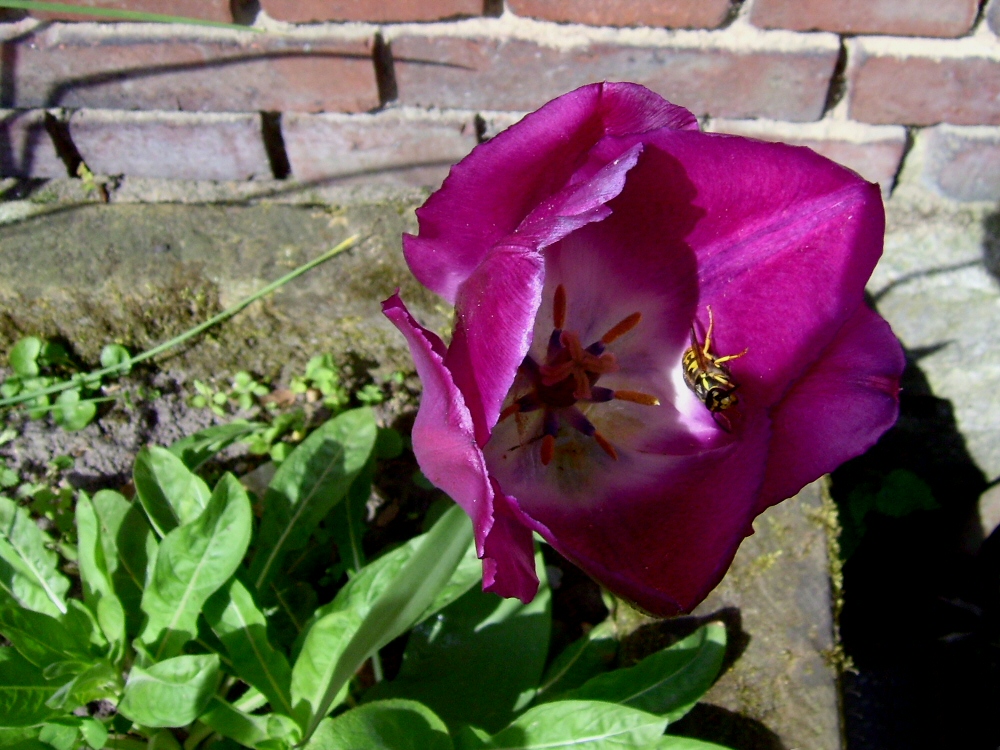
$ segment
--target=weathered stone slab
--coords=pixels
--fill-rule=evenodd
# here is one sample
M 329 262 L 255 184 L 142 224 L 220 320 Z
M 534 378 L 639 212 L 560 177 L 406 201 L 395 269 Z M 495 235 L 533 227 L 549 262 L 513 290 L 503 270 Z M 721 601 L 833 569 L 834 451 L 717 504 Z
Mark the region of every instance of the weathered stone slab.
M 934 395 L 952 402 L 958 427 L 975 462 L 990 480 L 1000 476 L 1000 375 L 1000 229 L 1000 215 L 993 203 L 950 203 L 910 185 L 910 175 L 903 174 L 904 185 L 887 205 L 887 232 L 884 255 L 868 287 L 879 309 L 926 376 Z
M 704 705 L 688 717 L 689 731 L 735 747 L 840 750 L 841 738 L 832 602 L 827 545 L 827 533 L 830 508 L 824 505 L 822 480 L 806 487 L 799 495 L 766 511 L 754 523 L 755 534 L 742 543 L 733 565 L 718 588 L 694 611 L 697 616 L 724 610 L 738 609 L 741 628 L 748 638 L 744 650 L 703 699 Z
M 272 377 L 291 363 L 298 367 L 310 356 L 325 350 L 387 370 L 412 367 L 403 339 L 381 314 L 379 303 L 399 286 L 417 316 L 429 326 L 444 329 L 449 313 L 437 298 L 418 285 L 402 260 L 400 234 L 415 230 L 413 191 L 395 200 L 346 199 L 341 205 L 325 207 L 270 204 L 246 205 L 53 205 L 48 212 L 0 226 L 0 347 L 6 348 L 23 334 L 63 337 L 86 361 L 96 361 L 102 344 L 118 340 L 136 353 L 177 335 L 356 233 L 364 238 L 357 247 L 307 273 L 172 356 L 168 366 L 181 367 L 196 377 L 244 369 Z

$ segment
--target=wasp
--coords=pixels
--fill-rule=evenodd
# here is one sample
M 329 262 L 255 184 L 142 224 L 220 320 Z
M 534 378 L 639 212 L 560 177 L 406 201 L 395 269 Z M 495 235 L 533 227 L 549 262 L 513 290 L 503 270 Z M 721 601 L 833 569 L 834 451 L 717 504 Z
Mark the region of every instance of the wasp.
M 711 344 L 714 322 L 711 306 L 708 306 L 709 323 L 704 342 L 700 344 L 693 324 L 691 330 L 691 347 L 686 350 L 682 359 L 683 374 L 685 382 L 711 413 L 716 422 L 727 431 L 731 430 L 729 421 L 724 413 L 738 404 L 739 400 L 736 392 L 739 387 L 725 363 L 744 356 L 748 349 L 738 354 L 717 357 L 711 351 Z

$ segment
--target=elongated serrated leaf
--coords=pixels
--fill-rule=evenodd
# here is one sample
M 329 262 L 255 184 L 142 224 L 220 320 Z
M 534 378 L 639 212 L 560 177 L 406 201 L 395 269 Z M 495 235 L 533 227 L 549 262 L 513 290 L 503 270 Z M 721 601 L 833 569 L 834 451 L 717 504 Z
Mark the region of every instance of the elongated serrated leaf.
M 520 701 L 538 685 L 545 664 L 551 627 L 550 594 L 540 554 L 535 556 L 541 585 L 533 602 L 525 604 L 515 599 L 502 599 L 493 594 L 474 589 L 411 631 L 399 675 L 391 682 L 385 681 L 373 687 L 365 697 L 365 701 L 389 698 L 416 700 L 433 710 L 453 729 L 464 723 L 471 723 L 492 732 L 498 731 L 512 719 Z
M 652 654 L 633 667 L 615 670 L 593 678 L 577 689 L 565 694 L 565 698 L 580 700 L 601 700 L 629 706 L 668 718 L 673 722 L 685 714 L 711 686 L 721 667 L 726 647 L 726 629 L 721 623 L 710 623 L 674 645 Z
M 206 600 L 230 578 L 241 562 L 250 541 L 252 512 L 246 493 L 235 477 L 227 473 L 219 481 L 202 515 L 192 523 L 176 528 L 162 541 L 157 556 L 155 571 L 142 599 L 142 610 L 149 616 L 140 638 L 154 660 L 158 661 L 178 653 L 185 643 L 196 635 L 198 616 Z
M 219 658 L 216 654 L 204 655 L 183 655 L 161 661 L 146 669 L 133 666 L 117 710 L 127 718 L 139 724 L 150 727 L 183 727 L 196 719 L 205 709 L 211 699 L 217 685 L 219 674 Z
M 58 619 L 48 615 L 19 607 L 11 601 L 0 604 L 0 633 L 9 640 L 22 656 L 39 668 L 44 668 L 52 664 L 69 661 L 89 661 L 94 657 L 90 652 L 87 633 L 69 629 Z
M 385 591 L 423 542 L 425 536 L 421 535 L 410 540 L 399 547 L 369 563 L 340 590 L 334 600 L 316 610 L 311 623 L 332 612 L 348 609 L 367 611 L 375 600 Z M 476 554 L 475 546 L 471 540 L 452 575 L 418 619 L 417 622 L 422 622 L 462 596 L 482 579 L 482 564 Z
M 310 627 L 292 670 L 291 693 L 294 709 L 291 715 L 304 724 L 324 709 L 324 701 L 339 659 L 362 623 L 362 615 L 352 610 L 333 612 L 322 618 Z M 331 702 L 331 706 L 337 705 L 346 697 L 347 685 L 345 681 Z
M 266 718 L 244 713 L 229 703 L 213 695 L 205 711 L 198 717 L 200 722 L 204 723 L 220 735 L 231 739 L 246 747 L 254 747 L 260 742 L 268 739 Z
M 604 702 L 568 700 L 542 704 L 525 712 L 503 730 L 489 739 L 482 747 L 509 750 L 553 750 L 557 748 L 584 748 L 588 750 L 620 750 L 624 748 L 647 748 L 661 736 L 667 723 L 666 719 L 628 707 Z
M 371 454 L 376 436 L 376 426 L 372 411 L 366 407 L 342 413 L 313 432 L 281 464 L 269 486 L 264 499 L 265 509 L 258 540 L 258 551 L 251 565 L 251 577 L 258 592 L 262 592 L 275 575 L 286 553 L 305 545 L 316 526 L 343 497 Z
M 304 750 L 432 750 L 452 750 L 453 746 L 446 726 L 433 711 L 417 702 L 405 700 L 386 700 L 359 706 L 335 718 L 324 720 Z
M 434 600 L 450 579 L 472 539 L 471 521 L 460 508 L 456 506 L 445 513 L 430 531 L 422 536 L 418 547 L 380 595 L 372 601 L 355 633 L 338 658 L 328 685 L 306 732 L 305 739 L 309 738 L 320 720 L 324 717 L 347 681 L 369 656 L 411 627 Z
M 569 645 L 557 656 L 546 670 L 536 696 L 536 701 L 550 700 L 582 685 L 593 677 L 607 671 L 612 667 L 618 648 L 618 642 L 615 638 L 613 624 L 609 621 L 605 621 L 591 629 L 589 633 Z
M 46 534 L 39 529 L 25 509 L 19 507 L 10 499 L 0 496 L 0 586 L 23 607 L 57 617 L 66 613 L 65 595 L 69 587 L 69 582 L 58 570 L 58 556 L 46 548 L 46 544 L 51 541 Z
M 82 492 L 78 495 L 76 509 L 76 521 L 78 536 L 78 560 L 85 601 L 95 615 L 107 640 L 113 644 L 113 650 L 119 655 L 123 654 L 126 635 L 124 608 L 116 594 L 105 556 L 105 548 L 101 540 L 100 525 L 93 505 L 86 493 Z
M 46 701 L 57 691 L 61 683 L 57 680 L 48 680 L 42 675 L 42 670 L 25 659 L 15 649 L 8 647 L 0 647 L 0 727 L 12 728 L 33 726 L 56 716 L 62 712 L 46 707 Z
M 151 577 L 158 546 L 157 537 L 150 526 L 142 509 L 137 503 L 130 502 L 117 492 L 102 490 L 94 495 L 92 503 L 98 525 L 98 536 L 103 552 L 104 560 L 111 578 L 114 590 L 124 610 L 127 636 L 132 638 L 138 633 L 143 616 L 140 605 L 147 579 Z
M 204 429 L 171 444 L 167 450 L 182 461 L 189 470 L 195 471 L 216 454 L 259 428 L 263 427 L 262 423 L 234 420 L 234 421 Z
M 191 522 L 200 515 L 208 503 L 211 493 L 204 481 L 187 468 L 182 460 L 166 449 L 156 446 L 149 446 L 141 450 L 134 461 L 133 479 L 137 495 L 153 527 L 161 538 L 178 526 Z
M 252 593 L 235 577 L 225 586 L 210 597 L 206 603 L 204 614 L 209 625 L 225 646 L 237 675 L 265 695 L 273 710 L 292 716 L 291 687 L 291 668 L 284 654 L 272 647 L 267 634 L 267 620 L 255 604 Z

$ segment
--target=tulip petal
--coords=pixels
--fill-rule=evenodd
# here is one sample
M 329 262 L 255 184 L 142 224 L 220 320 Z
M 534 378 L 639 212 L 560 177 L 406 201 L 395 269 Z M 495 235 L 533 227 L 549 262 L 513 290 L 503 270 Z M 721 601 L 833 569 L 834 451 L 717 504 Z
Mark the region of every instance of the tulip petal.
M 575 477 L 569 465 L 542 467 L 529 475 L 525 472 L 502 489 L 515 498 L 523 516 L 553 547 L 609 589 L 658 616 L 669 616 L 691 609 L 719 582 L 730 564 L 742 539 L 752 531 L 756 497 L 763 479 L 769 433 L 766 418 L 750 424 L 739 441 L 683 458 L 622 451 L 617 461 L 602 460 L 598 450 L 586 459 L 600 468 Z
M 620 156 L 582 182 L 568 186 L 533 212 L 510 238 L 493 248 L 459 289 L 456 306 L 457 316 L 455 332 L 445 363 L 464 394 L 471 413 L 480 445 L 485 445 L 520 365 L 531 343 L 532 327 L 540 304 L 544 275 L 544 264 L 541 249 L 558 241 L 581 227 L 605 218 L 609 213 L 605 205 L 623 189 L 627 172 L 635 166 L 642 150 L 641 145 L 633 145 Z
M 494 523 L 486 538 L 483 559 L 483 590 L 492 592 L 504 597 L 515 597 L 526 603 L 532 600 L 537 592 L 539 582 L 535 568 L 534 545 L 531 529 L 520 521 L 512 507 L 512 500 L 503 494 L 497 483 L 493 481 L 494 499 Z
M 701 287 L 698 331 L 703 334 L 708 326 L 707 306 L 712 305 L 715 323 L 713 351 L 721 356 L 748 350 L 747 355 L 729 364 L 740 390 L 741 399 L 762 409 L 773 405 L 789 386 L 822 352 L 863 299 L 864 286 L 881 253 L 885 221 L 879 188 L 806 148 L 713 134 L 661 131 L 650 135 L 649 141 L 679 162 L 696 194 L 693 203 L 705 213 L 685 239 L 698 255 Z M 684 187 L 647 180 L 645 186 L 680 204 L 686 200 Z
M 902 351 L 888 324 L 863 304 L 841 329 L 822 355 L 792 387 L 772 413 L 773 428 L 768 466 L 757 512 L 797 493 L 800 488 L 870 448 L 897 420 L 899 381 L 906 362 Z
M 426 286 L 454 304 L 460 284 L 469 277 L 494 245 L 515 231 L 532 210 L 567 185 L 578 166 L 579 155 L 585 153 L 604 136 L 646 132 L 660 128 L 697 129 L 697 120 L 686 110 L 669 103 L 641 86 L 624 83 L 602 83 L 585 86 L 553 101 L 476 149 L 452 169 L 443 186 L 418 210 L 419 236 L 404 236 L 404 254 L 415 276 Z
M 423 387 L 423 393 L 412 431 L 413 450 L 421 469 L 430 482 L 448 494 L 472 519 L 478 554 L 483 555 L 485 539 L 493 523 L 493 493 L 482 453 L 476 443 L 472 421 L 461 392 L 456 386 L 450 373 L 443 363 L 444 346 L 438 336 L 419 325 L 408 311 L 397 292 L 382 304 L 383 312 L 396 326 L 407 340 Z

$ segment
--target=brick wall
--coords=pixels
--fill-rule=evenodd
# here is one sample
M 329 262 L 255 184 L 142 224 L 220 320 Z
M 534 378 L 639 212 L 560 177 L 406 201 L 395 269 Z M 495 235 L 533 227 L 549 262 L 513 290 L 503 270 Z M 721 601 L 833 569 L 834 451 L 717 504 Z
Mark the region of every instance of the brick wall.
M 69 176 L 81 159 L 97 174 L 207 180 L 290 179 L 309 182 L 435 185 L 475 144 L 551 98 L 597 79 L 640 82 L 697 114 L 707 129 L 806 145 L 880 183 L 888 194 L 908 158 L 925 186 L 957 200 L 1000 200 L 1000 0 L 672 0 L 290 0 L 70 0 L 80 5 L 180 14 L 249 25 L 257 31 L 81 20 L 82 16 L 29 15 L 7 10 L 0 22 L 0 175 L 43 178 Z

